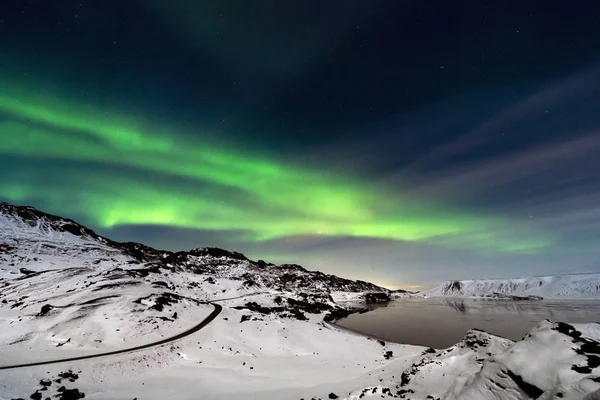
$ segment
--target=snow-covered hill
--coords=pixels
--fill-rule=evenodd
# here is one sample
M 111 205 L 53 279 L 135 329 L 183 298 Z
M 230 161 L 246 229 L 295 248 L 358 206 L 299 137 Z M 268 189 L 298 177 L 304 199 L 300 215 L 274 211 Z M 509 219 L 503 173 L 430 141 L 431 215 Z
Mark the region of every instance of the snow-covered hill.
M 348 400 L 355 400 L 372 397 L 377 398 L 386 397 L 390 394 L 409 399 L 478 400 L 551 400 L 592 400 L 600 398 L 600 324 L 580 324 L 572 325 L 544 321 L 529 332 L 521 341 L 515 342 L 476 330 L 469 331 L 461 342 L 447 349 L 439 351 L 431 349 L 425 351 L 420 359 L 402 372 L 395 386 L 378 385 L 357 390 L 350 394 Z
M 538 296 L 549 299 L 600 299 L 600 273 L 585 273 L 583 274 L 576 274 L 506 279 L 448 281 L 441 285 L 420 293 L 426 296 L 470 296 L 484 297 L 505 296 Z
M 140 244 L 113 242 L 70 220 L 43 213 L 34 209 L 0 203 L 0 400 L 17 399 L 97 399 L 263 399 L 268 400 L 390 398 L 421 399 L 584 399 L 585 395 L 599 389 L 600 326 L 595 324 L 573 326 L 546 321 L 517 343 L 479 331 L 469 331 L 462 342 L 443 351 L 386 342 L 346 332 L 325 321 L 347 314 L 349 301 L 360 299 L 366 291 L 387 291 L 369 283 L 352 281 L 291 265 L 278 266 L 245 258 L 242 254 L 211 248 L 176 253 L 156 250 Z M 158 346 L 103 357 L 5 370 L 3 366 L 84 356 L 160 342 L 189 330 L 219 309 L 209 303 L 222 305 L 222 311 L 202 329 Z

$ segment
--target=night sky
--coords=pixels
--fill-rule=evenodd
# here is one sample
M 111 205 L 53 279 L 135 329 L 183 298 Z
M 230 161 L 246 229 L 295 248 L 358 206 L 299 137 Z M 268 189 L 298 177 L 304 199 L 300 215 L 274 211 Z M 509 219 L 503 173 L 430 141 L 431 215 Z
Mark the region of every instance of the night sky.
M 522 276 L 600 270 L 600 5 L 590 1 L 362 1 L 280 0 L 276 1 L 108 0 L 2 0 L 0 8 L 0 199 L 76 219 L 112 239 L 139 241 L 155 247 L 178 250 L 215 245 L 276 263 L 295 262 L 312 269 L 395 287 L 427 286 L 449 279 Z

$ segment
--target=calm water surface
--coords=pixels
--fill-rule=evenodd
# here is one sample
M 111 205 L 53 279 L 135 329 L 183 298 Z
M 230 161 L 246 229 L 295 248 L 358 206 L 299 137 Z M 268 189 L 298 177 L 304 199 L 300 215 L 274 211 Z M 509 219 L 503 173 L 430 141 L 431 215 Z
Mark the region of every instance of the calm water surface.
M 534 301 L 524 301 L 444 298 L 414 298 L 394 301 L 382 306 L 376 306 L 374 310 L 368 313 L 352 315 L 338 323 L 338 325 L 370 335 L 399 343 L 422 345 L 437 348 L 449 347 L 462 339 L 468 329 L 475 328 L 518 341 L 536 324 L 545 319 L 574 323 L 583 322 L 600 322 L 600 301 L 593 300 L 557 301 L 550 300 Z

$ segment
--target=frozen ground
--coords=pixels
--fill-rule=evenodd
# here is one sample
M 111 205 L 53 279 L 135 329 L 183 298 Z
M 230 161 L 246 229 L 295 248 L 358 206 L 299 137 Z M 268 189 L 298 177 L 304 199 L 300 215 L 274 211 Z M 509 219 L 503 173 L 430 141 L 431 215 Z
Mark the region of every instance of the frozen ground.
M 246 259 L 243 255 L 216 249 L 199 249 L 182 253 L 163 252 L 135 244 L 120 244 L 100 237 L 76 223 L 32 210 L 0 204 L 0 367 L 31 361 L 59 359 L 129 348 L 175 336 L 204 320 L 214 309 L 207 301 L 223 305 L 222 312 L 200 331 L 170 343 L 133 352 L 71 362 L 13 369 L 0 369 L 0 399 L 78 399 L 84 394 L 86 399 L 302 399 L 357 398 L 531 399 L 580 399 L 598 389 L 600 327 L 595 324 L 573 326 L 544 322 L 518 343 L 477 331 L 469 331 L 461 343 L 443 350 L 388 343 L 341 331 L 322 319 L 345 314 L 346 309 L 339 304 L 358 303 L 365 291 L 385 290 L 364 282 L 355 282 L 289 265 L 278 266 Z

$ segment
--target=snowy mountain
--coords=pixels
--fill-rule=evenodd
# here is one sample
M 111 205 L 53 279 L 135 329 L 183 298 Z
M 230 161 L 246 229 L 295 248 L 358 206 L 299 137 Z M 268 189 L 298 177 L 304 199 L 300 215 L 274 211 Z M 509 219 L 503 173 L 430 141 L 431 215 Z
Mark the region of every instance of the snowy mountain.
M 442 350 L 386 342 L 347 332 L 330 322 L 353 311 L 351 307 L 368 292 L 389 292 L 375 285 L 306 270 L 296 265 L 276 265 L 247 259 L 243 254 L 207 247 L 186 252 L 159 251 L 140 244 L 113 242 L 70 220 L 47 214 L 35 209 L 0 203 L 0 399 L 152 399 L 263 399 L 268 400 L 394 398 L 417 399 L 594 399 L 600 392 L 600 326 L 543 322 L 518 343 L 476 330 L 468 331 L 462 342 Z
M 600 299 L 600 273 L 576 274 L 506 279 L 448 281 L 441 285 L 420 293 L 426 296 L 464 296 L 491 297 L 514 296 L 537 296 L 549 299 Z
M 241 286 L 295 291 L 300 290 L 327 294 L 332 291 L 353 292 L 388 292 L 388 290 L 367 282 L 350 280 L 316 271 L 309 271 L 298 265 L 290 264 L 276 265 L 262 261 L 251 261 L 242 254 L 216 248 L 200 248 L 182 252 L 173 252 L 158 250 L 136 243 L 119 243 L 100 236 L 91 230 L 71 220 L 44 213 L 34 208 L 14 206 L 6 203 L 0 203 L 0 250 L 3 254 L 3 260 L 8 266 L 38 272 L 60 265 L 60 254 L 81 259 L 85 264 L 101 265 L 106 262 L 119 263 L 118 259 L 125 260 L 126 264 L 165 269 L 175 272 L 192 272 L 196 274 L 208 274 L 215 278 L 228 278 L 242 281 Z

